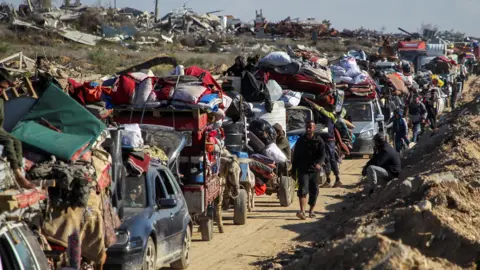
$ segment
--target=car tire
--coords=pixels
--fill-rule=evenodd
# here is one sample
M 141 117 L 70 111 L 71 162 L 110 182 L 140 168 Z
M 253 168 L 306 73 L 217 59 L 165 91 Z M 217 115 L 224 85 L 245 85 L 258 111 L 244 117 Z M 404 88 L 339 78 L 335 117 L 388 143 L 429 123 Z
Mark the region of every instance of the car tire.
M 245 190 L 240 188 L 238 196 L 235 198 L 234 203 L 234 224 L 237 225 L 242 225 L 246 224 L 247 214 L 247 194 Z
M 282 176 L 280 179 L 278 194 L 280 202 L 280 205 L 284 207 L 288 207 L 292 202 L 293 201 L 292 194 L 294 194 L 294 190 L 295 188 L 293 184 L 293 181 L 290 180 L 292 179 L 286 176 Z
M 142 270 L 155 270 L 157 269 L 156 264 L 156 250 L 155 245 L 151 237 L 149 237 L 147 241 L 147 244 L 145 249 L 144 254 L 142 265 Z
M 187 269 L 189 265 L 189 255 L 191 243 L 191 232 L 190 227 L 187 227 L 184 238 L 183 243 L 182 256 L 180 259 L 176 261 L 171 264 L 171 268 L 176 269 Z

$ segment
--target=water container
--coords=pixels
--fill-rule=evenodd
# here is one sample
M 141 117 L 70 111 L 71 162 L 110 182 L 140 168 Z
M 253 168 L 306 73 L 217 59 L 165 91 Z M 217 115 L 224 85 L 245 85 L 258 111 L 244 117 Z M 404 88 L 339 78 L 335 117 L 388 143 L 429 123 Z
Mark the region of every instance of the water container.
M 223 126 L 225 134 L 225 144 L 226 148 L 230 151 L 241 151 L 244 147 L 246 143 L 244 141 L 245 139 L 244 132 L 245 126 L 241 123 L 232 123 L 230 124 L 224 124 Z
M 272 125 L 272 126 L 277 123 L 281 125 L 284 131 L 288 130 L 287 129 L 286 120 L 286 112 L 285 105 L 283 101 L 276 101 L 273 105 L 273 109 L 271 113 L 267 113 L 265 109 L 264 103 L 251 103 L 253 104 L 253 108 L 252 110 L 255 115 L 256 118 L 263 119 Z
M 203 184 L 204 182 L 204 176 L 203 172 L 199 172 L 199 173 L 192 174 L 190 179 L 190 183 L 194 183 Z

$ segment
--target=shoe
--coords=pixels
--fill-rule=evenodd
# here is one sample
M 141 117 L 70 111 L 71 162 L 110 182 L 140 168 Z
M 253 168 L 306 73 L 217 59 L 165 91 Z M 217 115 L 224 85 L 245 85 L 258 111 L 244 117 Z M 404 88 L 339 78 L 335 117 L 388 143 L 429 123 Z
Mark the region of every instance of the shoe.
M 306 219 L 305 213 L 299 212 L 298 211 L 296 215 L 299 219 L 303 220 L 307 220 Z
M 326 188 L 330 187 L 330 183 L 331 182 L 327 181 L 322 185 L 321 184 L 320 188 Z
M 334 185 L 333 187 L 335 188 L 339 188 L 343 186 L 343 183 L 339 180 L 337 180 Z
M 316 215 L 313 213 L 309 213 L 309 218 L 316 218 Z

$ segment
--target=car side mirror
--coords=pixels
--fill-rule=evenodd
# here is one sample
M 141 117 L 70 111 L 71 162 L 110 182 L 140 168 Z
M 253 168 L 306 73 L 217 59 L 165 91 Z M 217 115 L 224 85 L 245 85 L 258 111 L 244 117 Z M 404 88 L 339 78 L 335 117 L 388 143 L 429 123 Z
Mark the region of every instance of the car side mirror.
M 164 198 L 165 199 L 160 199 L 158 202 L 160 209 L 166 209 L 175 208 L 173 207 L 177 206 L 177 201 L 176 199 Z
M 384 121 L 384 115 L 378 114 L 380 115 L 377 115 L 375 120 L 377 121 L 375 122 L 380 122 Z

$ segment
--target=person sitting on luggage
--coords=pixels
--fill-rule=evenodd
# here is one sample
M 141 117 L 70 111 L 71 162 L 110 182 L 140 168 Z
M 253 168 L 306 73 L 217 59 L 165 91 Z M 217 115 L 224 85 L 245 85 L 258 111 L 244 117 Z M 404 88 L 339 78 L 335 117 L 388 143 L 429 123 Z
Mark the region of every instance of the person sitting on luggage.
M 381 133 L 379 133 L 374 136 L 374 140 L 375 148 L 373 157 L 367 162 L 362 171 L 362 176 L 367 176 L 368 181 L 366 189 L 369 193 L 373 193 L 375 187 L 379 184 L 384 184 L 389 181 L 399 176 L 401 171 L 401 162 L 400 157 L 390 144 L 386 141 L 384 135 Z
M 16 138 L 3 129 L 4 115 L 4 102 L 3 98 L 0 98 L 0 145 L 3 145 L 3 154 L 6 158 L 10 165 L 10 168 L 13 170 L 16 182 L 18 183 L 20 187 L 30 189 L 35 188 L 35 185 L 30 182 L 23 176 L 22 169 L 23 163 L 22 165 L 23 158 L 22 143 Z M 13 85 L 13 80 L 7 70 L 0 68 L 0 95 L 3 95 L 7 88 Z
M 235 63 L 222 74 L 225 75 L 230 76 L 241 77 L 242 75 L 242 73 L 245 69 L 245 60 L 243 56 L 237 56 L 235 59 Z
M 275 130 L 277 135 L 276 139 L 276 143 L 279 149 L 284 153 L 288 160 L 291 160 L 291 153 L 290 144 L 287 137 L 286 136 L 285 132 L 280 124 L 276 123 L 273 127 Z

